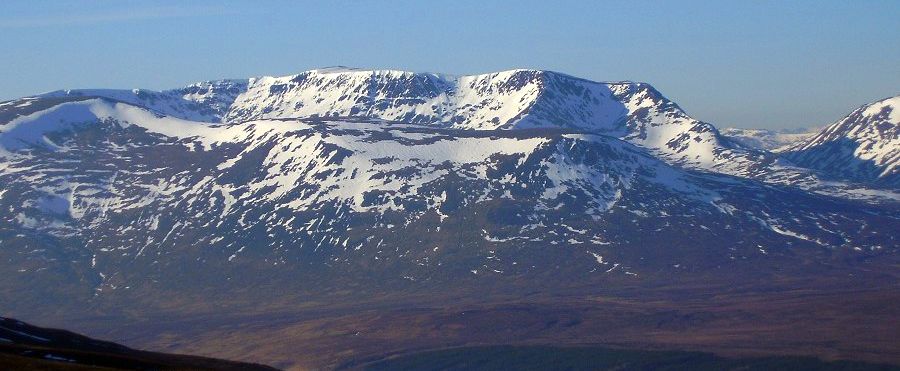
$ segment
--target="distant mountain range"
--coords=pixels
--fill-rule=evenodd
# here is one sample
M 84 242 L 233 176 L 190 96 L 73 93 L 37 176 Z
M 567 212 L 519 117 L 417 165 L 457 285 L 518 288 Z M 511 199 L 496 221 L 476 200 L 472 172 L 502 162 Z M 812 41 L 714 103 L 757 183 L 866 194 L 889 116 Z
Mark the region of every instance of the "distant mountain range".
M 819 128 L 779 129 L 781 130 L 761 129 L 727 128 L 720 130 L 722 134 L 730 139 L 748 147 L 763 150 L 776 152 L 783 147 L 808 139 L 820 130 Z
M 780 135 L 731 129 L 721 134 L 713 125 L 694 119 L 647 83 L 590 81 L 551 71 L 519 70 L 459 77 L 398 71 L 335 68 L 309 71 L 290 76 L 204 82 L 165 92 L 142 90 L 64 90 L 0 103 L 0 267 L 9 274 L 0 284 L 4 312 L 20 314 L 52 308 L 68 314 L 108 307 L 140 313 L 181 305 L 214 305 L 234 300 L 291 301 L 283 292 L 303 293 L 309 297 L 350 290 L 401 292 L 419 287 L 527 287 L 533 283 L 558 287 L 665 282 L 713 277 L 740 282 L 891 271 L 897 262 L 900 197 L 897 97 L 875 102 L 815 134 Z

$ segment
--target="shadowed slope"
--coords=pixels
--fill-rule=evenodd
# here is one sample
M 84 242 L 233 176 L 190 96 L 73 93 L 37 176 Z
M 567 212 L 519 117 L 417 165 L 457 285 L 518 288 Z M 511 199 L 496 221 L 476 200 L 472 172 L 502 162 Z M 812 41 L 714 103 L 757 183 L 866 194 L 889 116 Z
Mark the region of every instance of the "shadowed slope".
M 147 352 L 136 350 L 114 343 L 96 340 L 63 330 L 41 328 L 11 319 L 0 317 L 0 367 L 11 369 L 52 370 L 92 370 L 133 369 L 202 370 L 275 370 L 262 365 L 227 361 L 200 357 Z

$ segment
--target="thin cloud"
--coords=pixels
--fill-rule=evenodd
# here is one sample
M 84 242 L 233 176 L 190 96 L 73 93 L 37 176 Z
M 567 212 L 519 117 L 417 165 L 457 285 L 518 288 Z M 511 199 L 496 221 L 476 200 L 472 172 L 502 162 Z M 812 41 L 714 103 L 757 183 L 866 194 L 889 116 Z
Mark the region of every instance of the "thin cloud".
M 7 19 L 0 18 L 0 28 L 24 28 L 89 25 L 97 24 L 147 20 L 231 14 L 235 12 L 225 7 L 159 7 L 155 8 L 125 9 L 92 13 L 76 14 L 56 14 L 38 17 Z

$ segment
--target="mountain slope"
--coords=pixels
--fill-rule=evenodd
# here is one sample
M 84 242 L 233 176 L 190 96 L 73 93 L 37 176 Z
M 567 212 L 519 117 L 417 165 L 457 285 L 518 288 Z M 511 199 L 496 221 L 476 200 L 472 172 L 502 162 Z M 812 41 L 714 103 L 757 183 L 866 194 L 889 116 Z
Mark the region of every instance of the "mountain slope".
M 900 96 L 885 99 L 863 106 L 806 140 L 797 143 L 781 151 L 783 156 L 798 165 L 815 169 L 835 179 L 846 179 L 895 186 L 900 186 Z
M 753 262 L 755 274 L 773 274 L 799 260 L 814 259 L 794 273 L 822 269 L 839 255 L 864 260 L 896 254 L 897 240 L 889 231 L 899 226 L 895 205 L 866 206 L 733 177 L 688 171 L 653 158 L 640 148 L 613 137 L 557 129 L 459 130 L 358 119 L 258 120 L 220 126 L 162 116 L 140 107 L 101 98 L 74 99 L 22 115 L 0 127 L 0 180 L 4 185 L 0 198 L 1 261 L 13 275 L 0 286 L 9 295 L 31 289 L 11 305 L 25 309 L 51 297 L 73 302 L 99 297 L 117 301 L 135 294 L 160 290 L 172 296 L 276 282 L 309 290 L 318 282 L 340 276 L 335 282 L 362 282 L 375 275 L 380 286 L 406 282 L 448 283 L 487 279 L 530 280 L 549 276 L 588 280 L 656 280 L 681 271 L 703 272 L 740 261 Z

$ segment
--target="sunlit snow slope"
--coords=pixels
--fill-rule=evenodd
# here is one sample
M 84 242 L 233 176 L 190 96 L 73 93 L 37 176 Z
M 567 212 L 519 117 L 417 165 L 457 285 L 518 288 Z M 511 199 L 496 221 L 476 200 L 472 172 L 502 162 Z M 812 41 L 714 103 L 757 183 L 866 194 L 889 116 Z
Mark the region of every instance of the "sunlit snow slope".
M 861 107 L 808 139 L 797 143 L 781 150 L 784 156 L 798 165 L 819 170 L 834 178 L 886 184 L 896 187 L 900 185 L 900 96 L 881 100 Z

